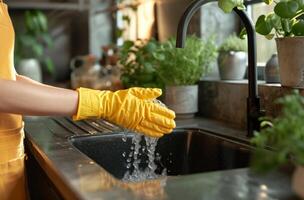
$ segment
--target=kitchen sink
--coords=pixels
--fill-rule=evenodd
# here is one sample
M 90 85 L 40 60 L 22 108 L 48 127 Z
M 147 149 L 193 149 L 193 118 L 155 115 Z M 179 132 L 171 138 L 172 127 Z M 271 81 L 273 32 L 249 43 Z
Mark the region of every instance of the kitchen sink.
M 196 129 L 177 129 L 172 133 L 161 138 L 158 142 L 155 153 L 161 157 L 154 162 L 157 166 L 156 173 L 160 174 L 165 167 L 167 170 L 167 175 L 172 176 L 191 174 L 211 171 L 231 169 L 247 167 L 249 165 L 251 154 L 253 147 L 246 143 L 222 136 Z M 127 158 L 131 150 L 132 142 L 132 135 L 126 135 L 123 133 L 114 133 L 114 134 L 83 136 L 71 138 L 70 141 L 73 146 L 93 160 L 118 179 L 122 179 L 128 168 Z M 148 157 L 141 151 L 139 156 L 141 160 L 140 168 L 147 168 Z M 144 139 L 141 144 L 145 145 Z

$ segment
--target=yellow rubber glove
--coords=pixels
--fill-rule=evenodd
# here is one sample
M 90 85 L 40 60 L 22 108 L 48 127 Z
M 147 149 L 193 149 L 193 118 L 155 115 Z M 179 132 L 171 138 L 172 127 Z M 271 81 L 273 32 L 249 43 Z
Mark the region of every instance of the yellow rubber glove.
M 175 128 L 175 124 L 174 120 L 175 116 L 174 112 L 151 101 L 160 96 L 162 92 L 160 89 L 142 88 L 132 88 L 125 90 L 120 90 L 115 92 L 107 91 L 101 91 L 83 88 L 76 89 L 79 93 L 79 99 L 78 112 L 73 118 L 74 120 L 78 120 L 90 118 L 102 118 L 110 121 L 116 123 L 116 124 L 134 131 L 140 133 L 153 137 L 160 137 L 167 133 L 171 133 L 173 128 Z

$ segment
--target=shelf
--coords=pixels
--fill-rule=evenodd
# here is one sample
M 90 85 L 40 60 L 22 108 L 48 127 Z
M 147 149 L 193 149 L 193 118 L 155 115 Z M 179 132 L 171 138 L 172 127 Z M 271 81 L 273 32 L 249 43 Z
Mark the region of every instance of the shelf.
M 7 3 L 10 9 L 32 9 L 51 10 L 78 10 L 80 11 L 89 9 L 89 6 L 85 4 L 81 3 L 59 3 L 41 2 L 9 2 Z

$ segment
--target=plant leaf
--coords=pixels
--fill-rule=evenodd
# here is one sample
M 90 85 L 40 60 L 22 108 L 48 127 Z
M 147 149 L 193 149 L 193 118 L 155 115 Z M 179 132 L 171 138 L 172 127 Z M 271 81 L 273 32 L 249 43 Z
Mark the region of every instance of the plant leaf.
M 247 32 L 245 28 L 242 28 L 241 32 L 240 32 L 239 36 L 241 39 L 245 39 L 247 35 Z
M 125 50 L 130 50 L 131 48 L 134 44 L 134 42 L 130 40 L 128 40 L 123 43 L 123 47 L 121 47 Z
M 39 57 L 43 55 L 43 46 L 40 44 L 32 44 L 33 53 L 36 55 L 34 55 L 38 60 Z
M 243 1 L 244 0 L 219 0 L 218 2 L 218 6 L 226 13 L 230 13 L 235 7 L 244 8 Z
M 266 16 L 265 15 L 261 15 L 257 20 L 256 24 L 255 25 L 256 32 L 257 32 L 262 35 L 267 35 L 271 33 L 269 32 L 271 32 L 273 28 L 272 25 L 269 20 L 266 20 Z
M 123 33 L 124 33 L 125 29 L 121 28 L 117 28 L 115 32 L 116 37 L 118 38 L 122 37 Z
M 275 35 L 273 34 L 267 34 L 269 35 L 265 35 L 265 38 L 269 40 L 273 39 Z
M 285 32 L 285 36 L 288 36 L 289 35 L 291 31 L 292 26 L 291 22 L 292 23 L 290 19 L 286 19 L 282 18 L 281 21 L 283 31 Z
M 268 5 L 272 4 L 273 2 L 273 0 L 264 0 L 264 2 Z
M 131 21 L 130 17 L 127 15 L 123 15 L 122 20 L 124 21 L 129 25 L 130 25 L 130 21 Z
M 30 31 L 33 30 L 35 25 L 34 24 L 32 20 L 31 19 L 31 12 L 30 11 L 26 11 L 25 14 L 25 21 L 26 29 Z
M 297 2 L 295 1 L 280 1 L 282 2 L 278 2 L 274 8 L 274 12 L 279 16 L 282 18 L 285 18 L 290 19 L 294 17 L 296 15 L 299 8 L 299 6 Z
M 40 11 L 39 10 L 36 14 L 37 22 L 40 28 L 41 32 L 44 32 L 48 31 L 48 24 L 46 16 Z
M 274 13 L 271 13 L 267 15 L 267 22 L 268 20 L 272 27 L 274 27 L 275 29 L 279 29 L 281 28 L 281 24 L 280 17 Z
M 304 20 L 302 19 L 299 20 L 299 21 L 295 23 L 292 27 L 292 33 L 297 36 L 304 36 Z
M 44 60 L 44 64 L 46 65 L 46 68 L 49 74 L 50 73 L 52 75 L 54 75 L 55 71 L 54 64 L 52 60 L 50 60 L 52 59 L 48 57 Z
M 304 0 L 296 0 L 300 8 L 303 9 L 304 7 Z

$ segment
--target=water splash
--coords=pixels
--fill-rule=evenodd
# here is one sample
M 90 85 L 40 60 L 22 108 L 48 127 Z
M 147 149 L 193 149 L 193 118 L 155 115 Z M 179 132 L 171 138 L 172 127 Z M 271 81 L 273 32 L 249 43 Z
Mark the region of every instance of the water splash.
M 157 164 L 156 166 L 155 161 L 160 161 L 161 157 L 159 153 L 155 153 L 157 144 L 158 142 L 158 138 L 154 138 L 150 137 L 140 134 L 132 133 L 132 144 L 130 148 L 129 158 L 127 158 L 127 164 L 126 168 L 128 169 L 124 175 L 122 180 L 128 182 L 137 182 L 155 179 L 166 176 L 167 175 L 167 171 L 165 168 L 160 174 L 156 174 Z M 126 130 L 125 131 L 122 140 L 127 143 L 127 133 L 131 133 Z M 155 99 L 153 102 L 162 106 L 165 107 L 167 106 L 160 101 Z M 142 161 L 141 157 L 145 155 L 148 159 Z M 143 169 L 139 168 L 141 164 L 146 167 Z M 131 170 L 131 162 L 133 167 L 133 170 Z M 132 162 L 130 159 L 132 156 Z
M 156 160 L 160 160 L 160 155 L 155 153 L 156 148 L 158 140 L 158 138 L 152 138 L 150 137 L 137 134 L 133 134 L 135 135 L 132 138 L 132 146 L 130 154 L 134 155 L 133 156 L 133 163 L 132 161 L 133 170 L 130 170 L 131 166 L 130 167 L 131 160 L 127 159 L 127 170 L 122 180 L 124 181 L 131 182 L 136 182 L 149 180 L 154 179 L 156 179 L 167 175 L 166 170 L 166 169 L 163 170 L 161 174 L 156 174 L 157 165 L 155 163 Z M 139 154 L 140 151 L 148 157 L 149 158 L 145 161 L 148 162 L 144 165 L 148 166 L 144 169 L 140 169 L 140 164 L 144 162 L 140 158 Z M 142 144 L 144 140 L 145 144 Z

